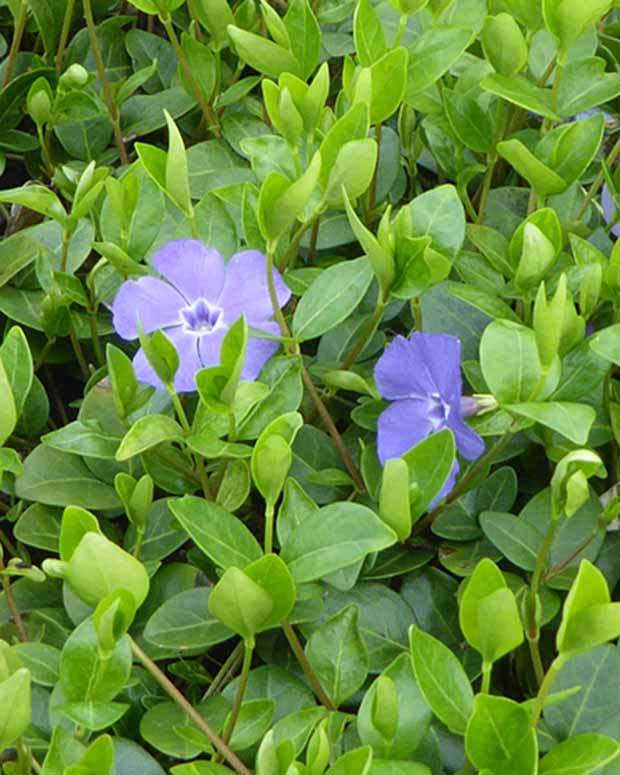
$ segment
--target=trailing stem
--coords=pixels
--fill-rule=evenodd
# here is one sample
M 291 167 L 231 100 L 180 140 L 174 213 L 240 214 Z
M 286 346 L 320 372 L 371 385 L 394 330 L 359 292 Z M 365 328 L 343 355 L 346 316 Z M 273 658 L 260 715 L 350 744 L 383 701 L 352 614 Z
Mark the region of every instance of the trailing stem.
M 185 713 L 195 725 L 211 742 L 218 752 L 239 775 L 253 775 L 250 771 L 229 747 L 225 741 L 211 729 L 210 725 L 205 720 L 185 697 L 131 637 L 129 637 L 132 650 L 134 654 L 160 686 Z
M 120 118 L 118 108 L 114 100 L 106 71 L 97 37 L 94 19 L 92 11 L 91 0 L 83 0 L 84 16 L 86 21 L 90 43 L 95 61 L 99 79 L 102 87 L 104 98 L 112 124 L 116 144 L 122 164 L 128 164 L 129 160 L 122 135 L 120 124 Z
M 26 24 L 27 18 L 28 4 L 25 0 L 21 0 L 17 15 L 15 22 L 15 26 L 11 45 L 5 68 L 2 84 L 3 89 L 9 83 L 16 63 L 16 59 L 20 49 L 22 39 Z

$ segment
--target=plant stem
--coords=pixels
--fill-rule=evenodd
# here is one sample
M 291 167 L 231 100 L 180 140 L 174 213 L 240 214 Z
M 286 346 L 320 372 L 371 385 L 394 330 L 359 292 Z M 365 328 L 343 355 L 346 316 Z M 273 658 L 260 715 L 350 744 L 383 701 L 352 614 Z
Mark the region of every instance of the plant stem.
M 379 297 L 372 317 L 370 318 L 353 347 L 343 362 L 341 368 L 347 371 L 353 365 L 359 356 L 379 325 L 383 316 L 387 302 Z
M 393 41 L 391 47 L 395 48 L 399 46 L 408 23 L 408 15 L 402 13 L 399 20 L 399 25 Z
M 117 105 L 114 101 L 97 37 L 96 28 L 93 16 L 92 9 L 91 0 L 83 0 L 84 17 L 86 21 L 90 43 L 95 60 L 99 79 L 102 87 L 104 98 L 113 127 L 115 141 L 122 164 L 127 165 L 129 161 L 120 126 L 120 119 Z
M 66 46 L 70 31 L 74 8 L 75 0 L 66 0 L 65 12 L 55 61 L 55 69 L 57 74 L 61 73 L 63 65 Z
M 72 320 L 70 326 L 69 335 L 71 343 L 83 377 L 87 382 L 91 375 L 81 344 L 77 335 Z
M 273 550 L 273 539 L 274 517 L 274 505 L 271 503 L 267 503 L 265 511 L 265 521 L 264 544 L 264 554 L 271 554 Z
M 170 17 L 160 17 L 160 18 L 175 52 L 184 76 L 193 94 L 193 96 L 202 111 L 207 130 L 213 133 L 216 137 L 220 137 L 221 135 L 218 119 L 211 106 L 204 98 L 196 81 L 193 75 L 184 51 L 180 44 Z
M 313 265 L 316 253 L 318 237 L 319 233 L 320 225 L 320 214 L 313 222 L 308 253 L 307 262 L 309 265 Z
M 214 732 L 206 721 L 176 687 L 130 636 L 128 636 L 134 654 L 162 688 L 170 697 L 186 714 L 199 730 L 207 736 L 216 749 L 234 770 L 240 775 L 253 775 L 250 771 L 229 747 L 221 737 Z
M 211 696 L 223 686 L 242 658 L 243 648 L 243 643 L 239 642 L 224 662 L 203 696 L 203 701 L 207 699 Z
M 17 755 L 17 771 L 18 775 L 31 775 L 32 757 L 30 748 L 23 742 L 22 738 L 18 738 L 15 744 Z
M 11 586 L 10 578 L 2 573 L 5 567 L 2 557 L 0 555 L 0 582 L 6 598 L 7 604 L 18 633 L 19 640 L 22 642 L 28 642 L 28 636 L 26 628 L 20 612 L 15 600 Z
M 15 22 L 14 32 L 2 82 L 2 89 L 9 83 L 15 66 L 27 20 L 28 3 L 24 0 L 21 1 Z
M 371 221 L 373 217 L 373 212 L 376 202 L 376 196 L 378 172 L 380 160 L 381 141 L 382 133 L 382 124 L 380 123 L 375 126 L 375 138 L 377 145 L 377 157 L 374 171 L 368 195 L 368 220 Z
M 180 398 L 172 385 L 168 385 L 167 392 L 170 397 L 184 432 L 187 436 L 191 434 L 191 426 Z M 204 496 L 208 500 L 213 500 L 213 495 L 210 488 L 202 456 L 197 453 L 192 453 L 192 458 L 196 467 Z
M 247 687 L 253 654 L 254 646 L 246 641 L 244 645 L 243 660 L 239 683 L 229 721 L 223 736 L 225 743 L 228 744 L 232 737 L 239 715 L 244 697 Z
M 363 479 L 348 450 L 330 414 L 320 396 L 305 366 L 301 352 L 297 343 L 294 347 L 294 352 L 299 359 L 302 379 L 315 404 L 316 408 L 344 463 L 355 484 L 356 488 L 362 493 L 365 489 Z M 276 291 L 273 272 L 274 252 L 274 245 L 267 245 L 267 282 L 274 315 L 283 336 L 290 339 L 291 334 L 279 304 Z
M 329 710 L 336 710 L 336 706 L 321 685 L 319 680 L 306 656 L 303 648 L 293 628 L 286 619 L 282 624 L 284 633 L 313 691 L 322 704 Z
M 578 547 L 565 559 L 550 568 L 543 578 L 544 582 L 546 582 L 556 576 L 563 570 L 583 551 L 584 551 L 597 536 L 601 529 L 600 527 L 597 527 L 587 538 L 582 541 Z
M 485 217 L 488 198 L 490 192 L 497 159 L 496 157 L 492 160 L 487 157 L 487 162 L 488 164 L 483 181 L 478 208 L 477 223 L 482 223 Z
M 491 682 L 493 663 L 483 662 L 482 669 L 482 674 L 481 693 L 486 694 L 490 693 Z
M 540 686 L 536 699 L 532 713 L 532 726 L 535 728 L 544 708 L 545 702 L 558 673 L 565 661 L 563 656 L 559 655 L 550 666 Z
M 539 646 L 540 631 L 537 614 L 538 606 L 538 594 L 542 578 L 559 523 L 560 514 L 552 514 L 551 523 L 537 557 L 528 595 L 527 624 L 526 632 L 535 673 L 539 687 L 544 679 L 544 671 L 540 655 Z

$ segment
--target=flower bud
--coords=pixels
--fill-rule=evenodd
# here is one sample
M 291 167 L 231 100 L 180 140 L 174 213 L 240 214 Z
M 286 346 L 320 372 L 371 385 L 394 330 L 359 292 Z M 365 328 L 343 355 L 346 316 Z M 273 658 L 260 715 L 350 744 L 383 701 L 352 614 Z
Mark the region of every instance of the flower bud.
M 59 84 L 67 89 L 76 88 L 80 88 L 86 85 L 89 79 L 89 73 L 83 66 L 77 63 L 73 63 L 60 77 Z
M 133 596 L 137 609 L 142 603 L 149 592 L 149 578 L 145 568 L 140 562 L 104 536 L 94 532 L 88 532 L 83 537 L 68 561 L 45 560 L 42 567 L 47 574 L 65 579 L 80 598 L 89 605 L 94 606 L 116 590 L 125 590 Z
M 534 305 L 533 320 L 535 335 L 542 366 L 547 367 L 551 364 L 558 353 L 562 330 L 567 294 L 566 276 L 562 274 L 556 292 L 551 300 L 547 300 L 544 283 L 540 284 Z
M 409 472 L 407 464 L 402 458 L 392 458 L 387 460 L 384 467 L 379 502 L 379 514 L 382 520 L 395 531 L 400 541 L 404 543 L 411 533 L 412 525 L 410 509 L 409 480 Z
M 481 41 L 484 53 L 486 58 L 499 74 L 512 78 L 526 66 L 528 58 L 528 48 L 523 33 L 512 15 L 505 13 L 501 13 L 496 16 L 487 16 L 481 35 Z
M 36 125 L 40 127 L 49 122 L 52 117 L 53 95 L 51 88 L 48 82 L 45 78 L 41 77 L 36 79 L 29 89 L 27 97 L 27 111 L 32 118 Z

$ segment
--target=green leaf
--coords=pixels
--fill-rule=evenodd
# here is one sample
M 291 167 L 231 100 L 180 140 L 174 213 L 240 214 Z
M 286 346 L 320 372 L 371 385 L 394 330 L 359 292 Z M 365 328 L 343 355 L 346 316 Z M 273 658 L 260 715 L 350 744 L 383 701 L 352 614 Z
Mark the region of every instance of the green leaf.
M 298 342 L 316 338 L 334 328 L 351 314 L 359 304 L 368 289 L 373 276 L 372 268 L 368 260 L 363 257 L 358 259 L 338 263 L 322 272 L 302 297 L 295 311 L 292 326 L 293 333 Z
M 456 453 L 454 437 L 450 429 L 444 429 L 421 442 L 406 453 L 403 457 L 408 466 L 410 487 L 416 487 L 411 495 L 411 513 L 412 525 L 428 510 L 429 505 L 441 491 L 447 480 L 453 467 Z
M 502 588 L 488 595 L 481 600 L 478 607 L 478 614 L 481 638 L 480 651 L 485 663 L 490 664 L 495 662 L 519 647 L 524 642 L 524 634 L 519 611 L 514 593 L 508 588 Z
M 590 431 L 596 415 L 595 410 L 590 406 L 576 403 L 560 402 L 550 402 L 543 403 L 529 403 L 513 404 L 507 407 L 508 411 L 519 416 L 535 421 L 559 433 L 577 445 L 586 445 Z
M 358 775 L 369 775 L 373 756 L 372 749 L 369 745 L 364 747 L 352 750 L 339 757 L 333 765 L 327 772 L 326 775 L 350 775 L 355 772 Z
M 25 460 L 23 474 L 16 481 L 16 494 L 21 498 L 50 505 L 61 506 L 77 505 L 85 508 L 102 509 L 117 508 L 121 505 L 113 486 L 97 478 L 78 456 L 59 451 L 42 444 L 36 448 Z
M 580 179 L 596 156 L 602 142 L 605 126 L 604 115 L 595 115 L 588 119 L 573 122 L 567 127 L 562 128 L 557 134 L 557 142 L 555 132 L 544 138 L 537 147 L 537 152 L 568 185 L 572 184 Z M 547 157 L 547 148 L 553 143 L 551 154 Z
M 479 515 L 480 525 L 488 539 L 498 548 L 507 559 L 518 567 L 528 571 L 533 571 L 544 537 L 540 532 L 523 520 L 511 514 L 489 511 L 485 511 Z
M 301 78 L 304 78 L 302 67 L 291 51 L 261 36 L 247 31 L 230 24 L 228 28 L 228 33 L 234 44 L 239 57 L 256 70 L 268 76 L 277 79 L 283 72 L 289 72 Z
M 472 30 L 462 27 L 445 24 L 441 24 L 426 31 L 416 39 L 409 49 L 409 57 L 406 101 L 410 101 L 414 97 L 425 91 L 441 77 L 461 56 L 470 44 L 472 39 Z
M 553 121 L 561 121 L 560 116 L 551 108 L 551 90 L 538 87 L 529 80 L 523 76 L 517 76 L 509 77 L 498 74 L 492 74 L 485 77 L 480 84 L 483 89 L 527 110 L 541 115 Z
M 598 772 L 617 757 L 620 752 L 620 745 L 613 739 L 607 736 L 599 734 L 588 734 L 574 737 L 564 741 L 553 747 L 540 761 L 539 775 L 590 775 L 590 773 Z
M 305 647 L 305 653 L 320 682 L 337 707 L 351 697 L 361 686 L 367 677 L 369 664 L 368 651 L 359 631 L 359 610 L 357 606 L 351 605 L 313 631 Z
M 512 139 L 498 143 L 497 148 L 498 154 L 508 161 L 519 174 L 528 181 L 541 197 L 564 192 L 569 184 L 556 172 L 541 161 L 518 139 Z
M 0 347 L 0 359 L 4 368 L 5 374 L 11 388 L 17 416 L 21 415 L 33 381 L 33 361 L 28 341 L 22 329 L 17 326 L 13 326 L 6 335 Z
M 170 501 L 170 509 L 197 546 L 217 565 L 225 569 L 231 567 L 243 568 L 261 557 L 262 551 L 256 539 L 242 521 L 215 503 L 193 496 L 186 496 L 181 499 Z
M 247 641 L 253 641 L 255 635 L 264 623 L 273 610 L 273 601 L 270 594 L 262 587 L 249 578 L 243 571 L 235 567 L 229 567 L 212 590 L 208 603 L 209 612 L 221 621 L 224 625 L 238 634 Z
M 91 420 L 82 422 L 78 420 L 70 423 L 41 437 L 43 443 L 56 449 L 85 457 L 114 460 L 121 438 L 105 432 L 97 421 Z
M 459 621 L 461 629 L 468 643 L 481 654 L 483 650 L 483 640 L 487 628 L 480 614 L 480 607 L 483 600 L 494 593 L 507 587 L 503 574 L 496 564 L 488 558 L 484 558 L 477 564 L 475 569 L 467 581 L 459 605 Z
M 387 49 L 383 28 L 375 10 L 370 0 L 360 0 L 356 8 L 354 16 L 354 39 L 357 56 L 362 67 L 369 67 L 384 55 Z
M 321 186 L 325 189 L 332 170 L 340 151 L 346 143 L 367 138 L 369 129 L 369 110 L 366 103 L 362 102 L 354 105 L 341 117 L 333 124 L 322 140 L 320 147 L 322 165 L 319 179 Z
M 167 124 L 169 137 L 165 171 L 165 190 L 178 207 L 187 215 L 192 212 L 192 208 L 189 184 L 187 157 L 184 143 L 181 135 L 173 119 L 168 112 L 164 111 Z
M 23 664 L 30 672 L 33 682 L 43 686 L 54 686 L 58 680 L 59 667 L 60 661 L 60 650 L 50 645 L 44 643 L 30 642 L 16 644 L 12 650 L 16 653 Z
M 2 446 L 13 432 L 17 423 L 18 414 L 10 380 L 4 365 L 4 359 L 0 350 L 0 394 L 2 398 L 0 405 L 0 446 Z
M 195 12 L 199 20 L 205 27 L 212 37 L 217 49 L 221 49 L 228 45 L 228 36 L 227 27 L 234 24 L 234 17 L 227 0 L 203 0 L 195 5 Z
M 487 153 L 491 148 L 493 141 L 493 126 L 488 113 L 484 111 L 473 97 L 460 94 L 454 91 L 445 90 L 443 94 L 446 114 L 453 131 L 465 146 L 479 153 Z
M 369 553 L 379 551 L 390 546 L 396 542 L 396 535 L 368 508 L 357 504 L 342 502 L 331 504 L 310 515 L 297 526 L 283 545 L 281 554 L 282 558 L 287 564 L 296 582 L 301 583 L 318 579 L 359 562 Z
M 500 403 L 510 404 L 529 399 L 538 383 L 541 373 L 541 368 L 534 331 L 519 324 L 504 320 L 496 320 L 487 326 L 480 342 L 480 364 L 484 378 L 492 393 Z
M 31 709 L 30 672 L 25 668 L 20 668 L 0 684 L 0 748 L 6 751 L 24 733 L 31 720 Z
M 465 237 L 465 212 L 455 187 L 451 185 L 441 185 L 419 195 L 405 207 L 414 237 L 430 236 L 433 249 L 450 258 L 455 258 L 462 248 Z
M 604 328 L 593 335 L 589 340 L 589 344 L 594 353 L 616 365 L 620 365 L 620 324 L 616 324 L 611 326 Z
M 355 212 L 349 201 L 345 188 L 343 186 L 343 197 L 348 219 L 352 230 L 367 256 L 384 295 L 388 292 L 394 280 L 395 268 L 393 255 L 381 245 L 372 232 L 365 227 Z
M 466 752 L 469 759 L 478 770 L 487 769 L 496 775 L 536 775 L 538 766 L 538 749 L 536 733 L 531 724 L 530 714 L 527 709 L 510 699 L 483 694 L 478 694 L 474 702 L 474 712 L 469 721 L 466 733 Z
M 129 704 L 116 702 L 99 702 L 86 701 L 80 702 L 64 703 L 54 708 L 62 713 L 75 724 L 80 725 L 91 731 L 98 731 L 109 727 L 116 723 L 129 709 Z
M 569 62 L 563 69 L 562 76 L 558 93 L 558 113 L 565 119 L 587 111 L 613 99 L 620 94 L 620 73 L 605 73 L 606 65 L 605 60 L 599 57 L 590 57 Z
M 307 80 L 314 71 L 319 62 L 321 51 L 321 28 L 316 18 L 309 0 L 291 0 L 288 4 L 288 10 L 284 17 L 284 24 L 288 33 L 291 49 L 297 62 L 303 80 Z
M 272 610 L 259 627 L 261 631 L 279 626 L 290 614 L 296 602 L 296 589 L 294 580 L 288 568 L 278 555 L 269 554 L 262 557 L 244 568 L 244 573 L 254 582 L 268 593 L 272 601 Z
M 402 653 L 389 665 L 365 693 L 357 718 L 357 730 L 361 740 L 365 744 L 372 745 L 374 753 L 373 763 L 379 755 L 385 759 L 397 760 L 409 758 L 418 748 L 428 731 L 432 715 L 414 675 L 410 654 Z
M 183 431 L 177 422 L 168 416 L 159 414 L 144 416 L 138 419 L 124 437 L 116 453 L 116 460 L 123 461 L 148 450 L 157 445 L 169 441 L 183 441 Z
M 402 101 L 405 92 L 407 81 L 407 68 L 409 55 L 405 48 L 398 47 L 389 51 L 371 66 L 370 71 L 371 86 L 370 115 L 371 124 L 378 124 L 387 120 L 398 108 Z
M 410 631 L 410 642 L 413 670 L 419 687 L 426 701 L 439 720 L 453 732 L 460 735 L 464 734 L 473 709 L 474 696 L 469 680 L 461 663 L 451 650 L 437 639 L 414 626 Z
M 157 646 L 181 651 L 203 649 L 226 640 L 232 637 L 232 631 L 225 627 L 209 612 L 208 603 L 211 590 L 205 586 L 184 591 L 174 595 L 165 601 L 150 617 L 144 630 L 144 638 Z

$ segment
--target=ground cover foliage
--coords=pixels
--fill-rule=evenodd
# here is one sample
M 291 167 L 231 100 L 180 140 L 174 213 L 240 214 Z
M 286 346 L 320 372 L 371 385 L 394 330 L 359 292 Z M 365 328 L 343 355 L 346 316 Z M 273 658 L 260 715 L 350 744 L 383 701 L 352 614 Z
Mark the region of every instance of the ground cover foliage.
M 620 773 L 620 603 L 613 602 L 620 579 L 617 484 L 620 479 L 620 260 L 616 161 L 620 153 L 620 14 L 611 0 L 278 0 L 270 4 L 253 0 L 4 0 L 0 5 L 0 209 L 4 237 L 0 245 L 0 766 L 5 775 L 224 775 L 442 775 L 579 775 Z

